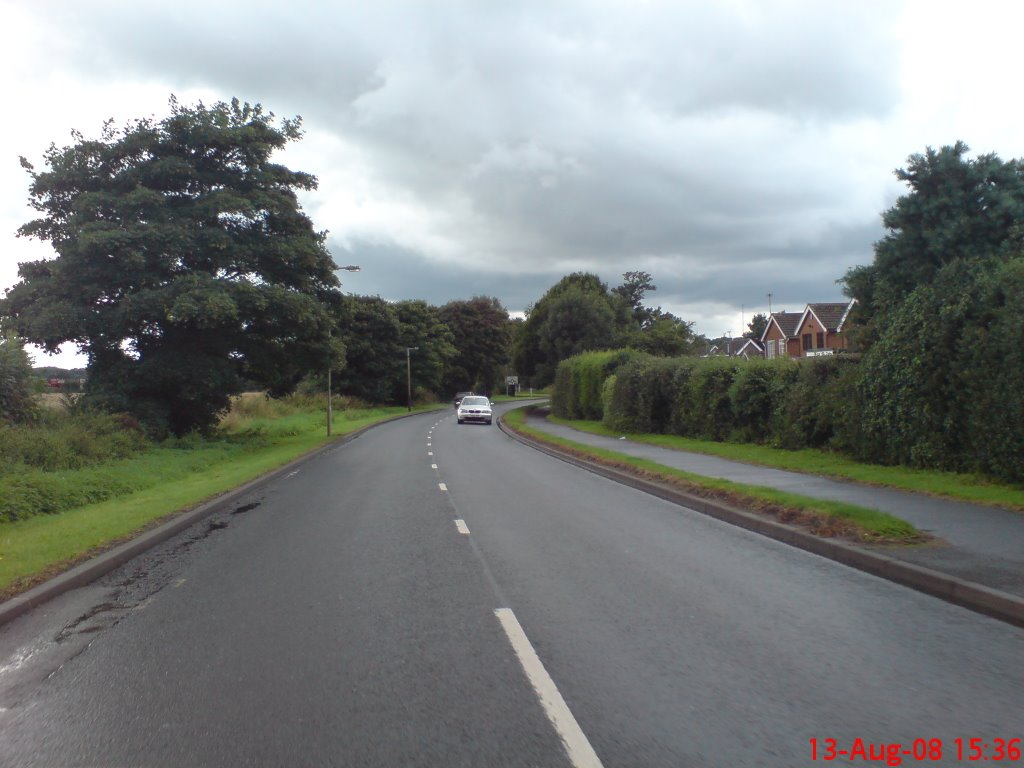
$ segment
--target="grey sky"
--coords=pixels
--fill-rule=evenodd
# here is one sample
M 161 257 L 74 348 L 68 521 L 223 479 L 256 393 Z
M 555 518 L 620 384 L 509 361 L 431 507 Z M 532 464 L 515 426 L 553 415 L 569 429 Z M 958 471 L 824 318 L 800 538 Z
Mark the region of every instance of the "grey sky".
M 329 244 L 338 264 L 360 264 L 362 272 L 342 275 L 348 291 L 437 302 L 483 294 L 498 296 L 511 311 L 522 311 L 566 272 L 592 270 L 614 285 L 626 270 L 649 270 L 660 289 L 648 299 L 689 320 L 709 336 L 741 331 L 740 316 L 766 310 L 769 291 L 776 309 L 798 310 L 807 302 L 839 300 L 837 281 L 851 265 L 870 262 L 872 243 L 882 235 L 878 216 L 902 191 L 891 174 L 910 153 L 963 139 L 979 152 L 995 151 L 1005 158 L 1023 155 L 1020 114 L 1007 82 L 1020 70 L 1018 4 L 982 0 L 973 4 L 883 0 L 731 0 L 719 2 L 193 2 L 1 2 L 8 118 L 2 129 L 6 156 L 0 189 L 0 289 L 16 282 L 16 261 L 46 257 L 47 247 L 13 239 L 13 231 L 33 214 L 26 206 L 28 178 L 16 163 L 19 153 L 38 161 L 49 142 L 67 143 L 71 127 L 96 136 L 104 118 L 163 117 L 172 91 L 182 102 L 238 98 L 261 103 L 281 116 L 303 115 L 307 137 L 281 159 L 320 178 L 321 188 L 302 200 L 317 226 L 331 231 Z

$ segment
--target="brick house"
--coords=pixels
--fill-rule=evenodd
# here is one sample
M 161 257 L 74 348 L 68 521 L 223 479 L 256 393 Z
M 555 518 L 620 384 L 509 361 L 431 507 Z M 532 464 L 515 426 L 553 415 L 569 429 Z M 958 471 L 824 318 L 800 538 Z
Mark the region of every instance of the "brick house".
M 848 339 L 842 332 L 855 300 L 849 302 L 808 304 L 797 325 L 796 332 L 800 347 L 800 356 L 806 357 L 827 354 L 834 354 L 838 351 L 847 349 Z
M 799 358 L 832 353 L 847 349 L 847 337 L 843 335 L 843 330 L 855 300 L 847 302 L 821 303 L 807 304 L 802 313 L 777 312 L 772 314 L 760 341 L 765 350 L 765 356 L 770 358 L 781 357 Z
M 775 312 L 771 316 L 759 342 L 765 351 L 765 357 L 769 358 L 786 357 L 800 357 L 800 338 L 797 334 L 797 328 L 803 313 Z

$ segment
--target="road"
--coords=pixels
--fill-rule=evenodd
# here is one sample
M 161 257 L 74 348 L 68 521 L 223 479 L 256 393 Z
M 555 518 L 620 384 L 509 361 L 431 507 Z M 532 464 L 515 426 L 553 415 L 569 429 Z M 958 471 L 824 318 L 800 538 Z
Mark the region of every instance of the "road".
M 309 766 L 760 766 L 865 765 L 865 760 L 825 760 L 827 751 L 901 743 L 904 764 L 967 764 L 969 739 L 997 740 L 1024 737 L 1024 631 L 693 513 L 535 452 L 490 426 L 458 425 L 447 411 L 388 423 L 320 457 L 102 579 L 0 628 L 0 765 Z M 913 744 L 940 739 L 944 760 L 912 758 Z M 956 760 L 957 738 L 964 740 L 964 761 Z

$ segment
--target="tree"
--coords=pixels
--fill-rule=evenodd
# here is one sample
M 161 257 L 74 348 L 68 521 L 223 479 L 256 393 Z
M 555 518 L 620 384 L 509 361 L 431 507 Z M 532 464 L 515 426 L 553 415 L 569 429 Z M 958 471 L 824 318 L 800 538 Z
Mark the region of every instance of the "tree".
M 400 328 L 400 340 L 406 348 L 417 348 L 409 357 L 409 369 L 402 376 L 392 401 L 401 403 L 406 401 L 410 379 L 412 386 L 436 394 L 440 393 L 446 369 L 457 353 L 454 342 L 454 334 L 443 318 L 440 310 L 422 300 L 404 300 L 394 305 Z
M 548 306 L 548 317 L 540 332 L 540 346 L 547 359 L 556 365 L 560 361 L 585 351 L 614 347 L 615 329 L 615 316 L 610 304 L 602 295 L 584 290 L 577 286 L 572 286 L 553 299 Z
M 894 174 L 911 188 L 882 217 L 889 234 L 876 244 L 873 265 L 851 268 L 842 280 L 845 292 L 858 300 L 854 318 L 858 324 L 869 326 L 862 339 L 868 346 L 873 340 L 886 315 L 896 310 L 901 302 L 920 285 L 930 283 L 943 266 L 957 259 L 986 258 L 1013 250 L 1020 239 L 1015 234 L 1015 226 L 1024 219 L 1024 166 L 1017 160 L 1005 162 L 993 154 L 967 159 L 968 145 L 960 141 L 937 151 L 929 147 L 924 154 L 910 155 L 906 168 L 897 169 Z
M 405 347 L 417 345 L 404 343 L 402 326 L 396 307 L 378 296 L 352 296 L 344 296 L 336 322 L 346 351 L 344 368 L 337 372 L 334 382 L 337 391 L 358 397 L 370 403 L 405 402 Z
M 658 357 L 676 357 L 693 353 L 697 343 L 697 339 L 692 329 L 693 323 L 683 321 L 669 313 L 662 313 L 659 309 L 653 314 L 653 318 L 647 326 L 630 336 L 628 343 L 630 347 Z
M 644 306 L 644 300 L 647 292 L 658 290 L 657 286 L 653 284 L 652 277 L 649 273 L 641 271 L 628 271 L 623 274 L 623 283 L 611 290 L 612 294 L 617 297 L 626 307 L 633 322 L 641 329 L 645 328 L 653 322 L 657 313 L 661 309 L 655 310 Z
M 21 341 L 9 332 L 0 337 L 0 423 L 7 422 L 19 423 L 31 420 L 36 414 L 37 410 L 34 398 L 32 362 Z
M 325 246 L 325 233 L 317 232 L 297 202 L 296 191 L 316 189 L 316 177 L 270 162 L 270 154 L 301 137 L 300 118 L 275 123 L 274 115 L 247 103 L 183 106 L 171 97 L 171 115 L 158 122 L 144 118 L 117 130 L 108 121 L 99 140 L 88 140 L 76 132 L 73 146 L 50 147 L 44 155 L 49 170 L 38 172 L 22 158 L 31 178 L 30 201 L 41 217 L 22 226 L 18 235 L 50 242 L 58 257 L 20 265 L 21 282 L 9 291 L 0 306 L 20 335 L 52 352 L 66 342 L 75 342 L 88 359 L 90 398 L 109 408 L 131 412 L 158 432 L 168 429 L 177 434 L 211 427 L 234 394 L 248 381 L 279 395 L 287 392 L 309 371 L 323 366 L 330 357 L 330 305 L 340 299 L 333 264 Z
M 759 341 L 768 325 L 768 317 L 763 313 L 758 313 L 753 316 L 748 326 L 748 330 L 743 336 Z
M 452 301 L 440 308 L 440 316 L 453 334 L 456 353 L 445 372 L 444 387 L 447 394 L 467 390 L 489 392 L 501 381 L 510 361 L 512 330 L 512 325 L 507 311 L 497 298 L 480 296 L 467 301 Z
M 513 361 L 517 373 L 532 380 L 534 386 L 544 386 L 552 381 L 558 364 L 561 360 L 583 351 L 615 347 L 624 330 L 616 321 L 617 316 L 607 287 L 598 276 L 588 273 L 574 273 L 560 279 L 531 309 L 514 342 Z

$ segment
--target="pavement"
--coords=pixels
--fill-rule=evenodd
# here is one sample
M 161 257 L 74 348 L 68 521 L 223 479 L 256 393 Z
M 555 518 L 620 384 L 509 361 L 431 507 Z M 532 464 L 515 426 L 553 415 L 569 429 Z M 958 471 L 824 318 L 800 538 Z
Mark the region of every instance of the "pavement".
M 704 476 L 778 489 L 814 498 L 840 501 L 880 510 L 909 522 L 935 538 L 929 544 L 908 546 L 839 545 L 840 550 L 850 550 L 849 564 L 891 579 L 888 570 L 900 571 L 905 577 L 892 579 L 988 614 L 992 596 L 1010 612 L 999 617 L 1024 626 L 1024 515 L 1020 512 L 817 476 L 781 470 L 635 442 L 628 439 L 599 436 L 549 422 L 537 411 L 528 420 L 532 428 L 583 444 L 617 452 Z M 761 530 L 771 536 L 771 528 L 789 529 L 775 522 Z

